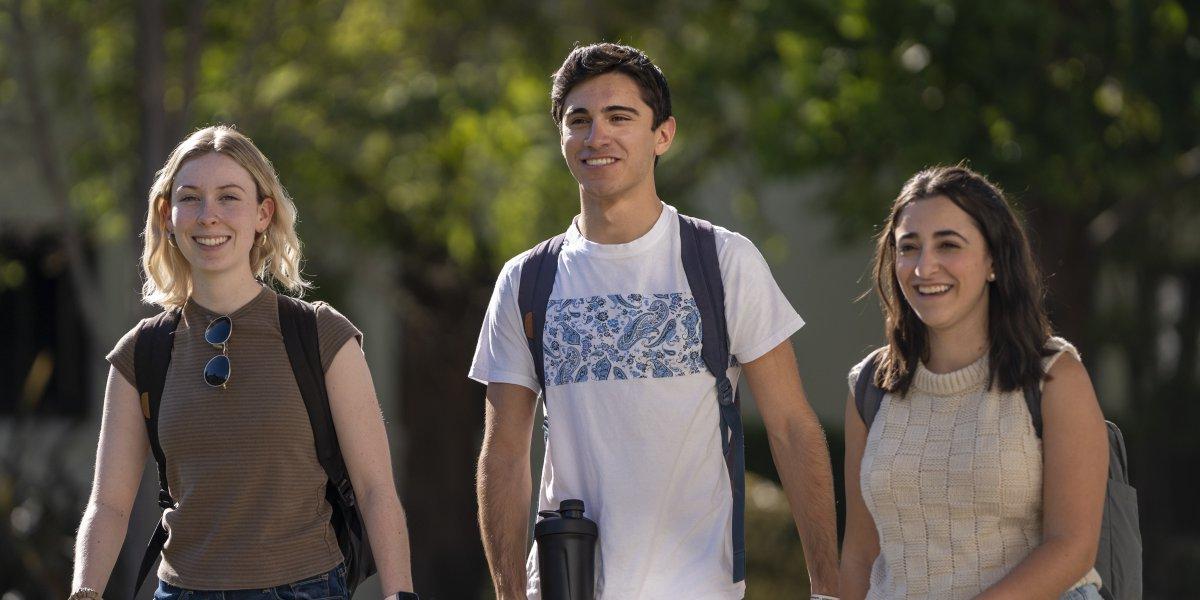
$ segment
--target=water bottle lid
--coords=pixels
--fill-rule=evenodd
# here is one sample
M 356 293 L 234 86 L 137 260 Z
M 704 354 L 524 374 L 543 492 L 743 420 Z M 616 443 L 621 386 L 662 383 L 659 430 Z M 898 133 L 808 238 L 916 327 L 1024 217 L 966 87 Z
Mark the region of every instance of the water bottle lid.
M 598 528 L 595 522 L 583 516 L 584 510 L 584 501 L 576 499 L 568 499 L 560 502 L 559 511 L 540 511 L 538 515 L 544 517 L 535 524 L 535 539 L 546 535 L 563 534 L 574 534 L 594 537 L 598 535 Z

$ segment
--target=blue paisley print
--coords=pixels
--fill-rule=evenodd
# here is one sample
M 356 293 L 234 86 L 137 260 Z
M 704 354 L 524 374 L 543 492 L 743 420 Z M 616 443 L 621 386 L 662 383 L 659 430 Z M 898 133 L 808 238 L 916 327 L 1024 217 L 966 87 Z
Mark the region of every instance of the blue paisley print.
M 691 294 L 677 293 L 613 295 L 566 299 L 553 299 L 548 302 L 544 340 L 545 370 L 548 386 L 590 381 L 623 380 L 635 378 L 661 378 L 701 373 L 705 371 L 701 355 L 701 328 L 699 311 Z

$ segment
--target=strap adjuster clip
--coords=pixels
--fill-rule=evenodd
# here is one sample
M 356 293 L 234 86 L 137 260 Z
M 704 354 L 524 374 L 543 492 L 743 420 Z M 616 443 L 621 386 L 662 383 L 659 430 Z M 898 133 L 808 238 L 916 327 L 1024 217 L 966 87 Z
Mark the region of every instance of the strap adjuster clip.
M 727 377 L 722 377 L 717 380 L 718 402 L 723 406 L 727 406 L 734 403 L 734 396 L 732 384 Z
M 356 499 L 350 479 L 347 476 L 337 483 L 337 491 L 339 495 L 346 507 L 353 507 L 356 503 Z

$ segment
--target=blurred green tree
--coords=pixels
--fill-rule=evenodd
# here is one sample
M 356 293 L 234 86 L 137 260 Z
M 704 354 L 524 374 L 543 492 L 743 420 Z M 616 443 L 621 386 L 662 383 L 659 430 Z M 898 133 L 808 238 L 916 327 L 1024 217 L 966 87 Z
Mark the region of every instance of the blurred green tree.
M 134 259 L 148 182 L 172 145 L 194 126 L 233 121 L 261 145 L 298 201 L 311 269 L 321 274 L 319 295 L 337 302 L 355 282 L 360 250 L 368 247 L 395 257 L 398 298 L 380 298 L 401 314 L 400 397 L 406 440 L 401 488 L 410 517 L 418 589 L 439 597 L 473 597 L 485 580 L 470 478 L 482 419 L 481 389 L 463 377 L 495 272 L 503 261 L 560 228 L 578 209 L 573 183 L 560 161 L 548 108 L 549 75 L 575 41 L 619 40 L 645 48 L 671 78 L 680 140 L 660 168 L 660 190 L 677 205 L 702 192 L 705 173 L 728 168 L 749 200 L 766 180 L 816 180 L 823 192 L 812 200 L 837 217 L 843 239 L 859 242 L 874 229 L 905 178 L 925 165 L 965 160 L 1003 184 L 1026 210 L 1050 284 L 1050 305 L 1058 328 L 1081 345 L 1094 375 L 1119 382 L 1119 419 L 1131 437 L 1135 480 L 1144 496 L 1148 590 L 1167 595 L 1195 588 L 1199 575 L 1185 566 L 1200 544 L 1200 520 L 1173 474 L 1196 471 L 1200 445 L 1181 424 L 1196 418 L 1200 293 L 1199 191 L 1200 7 L 1172 1 L 1115 0 L 1110 3 L 832 0 L 689 2 L 468 1 L 280 0 L 264 3 L 42 0 L 7 0 L 0 11 L 0 122 L 34 154 L 46 194 L 54 201 L 71 275 L 99 355 L 138 315 Z

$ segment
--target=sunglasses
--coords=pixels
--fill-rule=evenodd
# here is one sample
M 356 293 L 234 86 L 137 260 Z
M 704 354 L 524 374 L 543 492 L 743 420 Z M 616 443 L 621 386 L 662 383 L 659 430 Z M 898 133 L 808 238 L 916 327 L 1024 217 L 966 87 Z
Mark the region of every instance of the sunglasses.
M 220 350 L 221 354 L 212 357 L 204 367 L 203 376 L 207 386 L 225 389 L 231 375 L 231 365 L 228 353 L 228 343 L 232 329 L 232 320 L 227 316 L 220 316 L 209 324 L 204 333 L 204 338 L 207 343 Z

